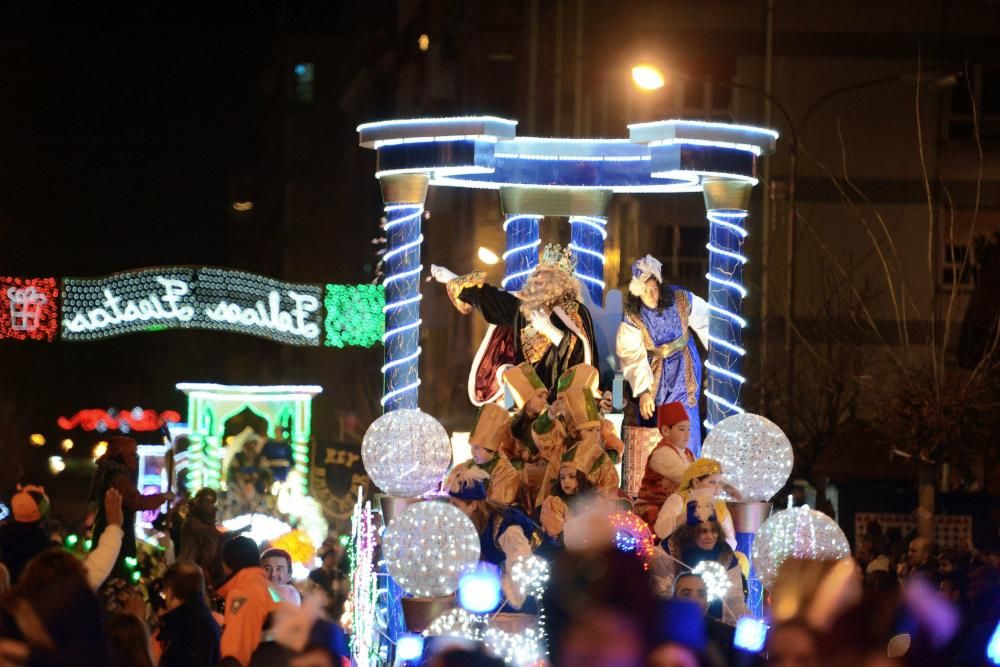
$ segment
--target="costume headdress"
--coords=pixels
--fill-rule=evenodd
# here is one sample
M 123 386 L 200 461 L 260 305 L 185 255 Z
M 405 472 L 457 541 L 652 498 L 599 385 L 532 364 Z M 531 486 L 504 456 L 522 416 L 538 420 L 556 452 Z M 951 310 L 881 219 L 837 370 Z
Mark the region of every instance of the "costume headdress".
M 553 268 L 557 268 L 567 273 L 572 274 L 576 267 L 577 263 L 577 259 L 568 247 L 565 248 L 559 244 L 547 244 L 544 249 L 538 265 L 538 269 Z
M 667 426 L 671 427 L 680 422 L 690 420 L 690 417 L 681 402 L 672 402 L 660 405 L 657 409 L 657 427 Z
M 648 254 L 632 263 L 632 278 L 629 284 L 629 292 L 635 296 L 641 296 L 645 289 L 645 283 L 651 277 L 656 279 L 658 283 L 662 284 L 662 262 Z
M 722 467 L 721 463 L 713 459 L 707 458 L 699 458 L 689 465 L 684 472 L 680 484 L 680 490 L 685 490 L 689 489 L 692 481 L 696 479 L 710 475 L 722 473 Z
M 506 369 L 503 374 L 503 379 L 510 392 L 513 399 L 519 410 L 523 407 L 525 403 L 540 390 L 546 391 L 546 387 L 537 374 L 533 366 L 527 362 L 523 362 L 519 365 Z
M 557 382 L 557 395 L 563 398 L 568 412 L 565 417 L 570 426 L 578 430 L 599 426 L 601 422 L 601 417 L 595 397 L 595 393 L 599 380 L 599 373 L 596 368 L 587 364 L 579 364 L 565 371 Z
M 507 411 L 495 403 L 488 403 L 481 408 L 469 436 L 469 444 L 477 445 L 494 452 L 499 449 L 499 439 L 500 429 L 509 421 L 509 415 Z
M 588 476 L 604 453 L 600 446 L 590 441 L 581 441 L 581 442 L 567 450 L 561 458 L 560 467 L 572 467 Z

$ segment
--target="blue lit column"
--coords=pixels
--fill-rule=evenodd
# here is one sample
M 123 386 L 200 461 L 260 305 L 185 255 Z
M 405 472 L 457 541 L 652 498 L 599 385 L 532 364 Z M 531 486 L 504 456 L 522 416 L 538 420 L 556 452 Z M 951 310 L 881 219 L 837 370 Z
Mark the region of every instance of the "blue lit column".
M 502 254 L 505 262 L 505 276 L 501 283 L 504 289 L 510 291 L 519 291 L 530 274 L 538 264 L 540 239 L 539 224 L 543 216 L 530 214 L 508 214 L 503 226 L 506 238 L 506 251 Z
M 385 412 L 401 409 L 416 409 L 418 405 L 419 370 L 420 306 L 421 244 L 423 240 L 421 229 L 428 179 L 426 174 L 400 174 L 383 176 L 380 180 L 385 203 L 387 247 L 383 258 L 385 269 L 385 304 L 384 364 L 382 368 L 384 379 L 382 405 Z
M 571 242 L 569 247 L 577 258 L 577 265 L 574 274 L 588 290 L 595 304 L 603 307 L 604 279 L 604 243 L 607 237 L 607 218 L 594 216 L 570 216 L 569 220 L 571 227 Z
M 705 366 L 707 377 L 707 416 L 705 424 L 708 429 L 729 416 L 745 412 L 740 405 L 740 395 L 745 379 L 741 374 L 744 349 L 742 345 L 742 333 L 747 324 L 742 315 L 742 302 L 747 293 L 743 285 L 743 270 L 747 260 L 742 251 L 744 241 L 748 234 L 745 225 L 751 184 L 745 181 L 729 180 L 712 180 L 704 182 L 704 194 L 710 227 L 709 244 L 708 302 L 710 313 L 708 356 Z
M 756 534 L 764 522 L 769 516 L 771 509 L 771 504 L 764 502 L 728 502 L 728 506 L 733 520 L 737 545 L 737 550 L 747 556 L 750 561 L 750 571 L 747 580 L 748 593 L 747 598 L 747 605 L 748 611 L 754 618 L 764 618 L 764 589 L 750 558 Z

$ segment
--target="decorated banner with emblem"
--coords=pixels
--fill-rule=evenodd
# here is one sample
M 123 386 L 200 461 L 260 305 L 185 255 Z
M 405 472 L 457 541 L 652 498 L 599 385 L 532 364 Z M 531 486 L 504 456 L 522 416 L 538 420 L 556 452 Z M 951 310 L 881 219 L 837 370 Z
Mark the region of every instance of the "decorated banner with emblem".
M 369 480 L 365 472 L 361 458 L 361 447 L 359 443 L 328 442 L 317 442 L 311 459 L 312 465 L 310 472 L 310 487 L 312 494 L 320 503 L 329 519 L 348 523 L 352 514 L 357 498 L 358 487 L 367 487 Z

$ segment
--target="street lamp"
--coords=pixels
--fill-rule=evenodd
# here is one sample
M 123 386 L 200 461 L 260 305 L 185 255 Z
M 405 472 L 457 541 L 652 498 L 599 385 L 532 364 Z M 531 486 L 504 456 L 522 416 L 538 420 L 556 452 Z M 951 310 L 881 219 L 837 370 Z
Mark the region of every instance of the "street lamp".
M 632 67 L 632 78 L 637 87 L 646 91 L 652 91 L 664 87 L 665 83 L 665 78 L 661 71 L 653 65 L 647 64 L 640 64 Z

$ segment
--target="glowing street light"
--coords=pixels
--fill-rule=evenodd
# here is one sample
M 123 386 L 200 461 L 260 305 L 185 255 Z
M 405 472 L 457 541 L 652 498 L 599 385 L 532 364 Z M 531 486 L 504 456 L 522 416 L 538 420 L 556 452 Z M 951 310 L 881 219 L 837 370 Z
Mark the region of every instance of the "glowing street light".
M 108 444 L 106 441 L 99 441 L 94 447 L 92 451 L 92 455 L 94 459 L 100 458 L 102 456 L 107 452 Z
M 30 443 L 34 446 L 44 446 L 46 442 L 45 436 L 39 433 L 35 433 L 30 435 Z
M 662 88 L 665 84 L 665 78 L 662 72 L 655 66 L 648 64 L 642 64 L 631 67 L 632 77 L 634 82 L 640 89 L 648 91 L 656 90 Z
M 73 440 L 67 438 L 61 441 L 61 448 L 64 452 L 68 452 L 73 449 L 74 445 Z
M 477 255 L 480 261 L 488 265 L 494 265 L 499 262 L 499 258 L 496 253 L 482 245 L 478 250 Z

